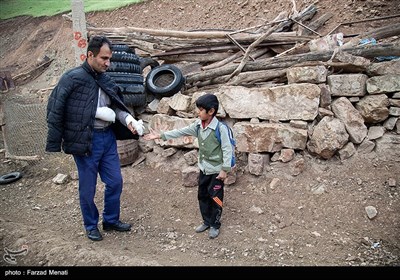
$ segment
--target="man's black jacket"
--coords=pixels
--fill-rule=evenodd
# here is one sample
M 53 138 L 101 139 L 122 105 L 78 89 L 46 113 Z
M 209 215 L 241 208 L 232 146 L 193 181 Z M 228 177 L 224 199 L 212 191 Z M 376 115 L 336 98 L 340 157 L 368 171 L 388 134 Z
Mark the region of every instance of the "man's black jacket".
M 90 154 L 92 149 L 92 140 L 96 110 L 97 109 L 99 86 L 109 97 L 112 104 L 122 110 L 130 113 L 129 109 L 124 105 L 122 96 L 119 91 L 118 87 L 115 83 L 107 74 L 94 72 L 86 61 L 80 66 L 72 69 L 63 74 L 58 84 L 54 89 L 49 97 L 47 108 L 47 117 L 48 131 L 46 147 L 46 151 L 51 152 L 61 152 L 61 147 L 66 154 L 80 155 L 81 156 Z M 120 128 L 126 129 L 127 128 L 119 123 Z

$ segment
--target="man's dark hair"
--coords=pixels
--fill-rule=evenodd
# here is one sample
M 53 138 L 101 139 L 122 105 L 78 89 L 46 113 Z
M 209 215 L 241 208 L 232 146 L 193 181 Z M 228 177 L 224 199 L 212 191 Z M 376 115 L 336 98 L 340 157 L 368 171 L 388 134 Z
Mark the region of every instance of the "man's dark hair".
M 87 52 L 91 51 L 94 55 L 95 56 L 97 56 L 100 51 L 100 49 L 104 44 L 108 44 L 111 50 L 112 44 L 111 42 L 107 37 L 103 36 L 92 36 L 94 37 L 90 38 L 87 50 Z
M 214 116 L 217 114 L 219 106 L 219 102 L 216 96 L 212 94 L 208 93 L 207 94 L 200 96 L 196 101 L 196 105 L 198 108 L 202 108 L 206 110 L 207 112 L 211 109 L 214 108 L 215 110 L 213 116 Z

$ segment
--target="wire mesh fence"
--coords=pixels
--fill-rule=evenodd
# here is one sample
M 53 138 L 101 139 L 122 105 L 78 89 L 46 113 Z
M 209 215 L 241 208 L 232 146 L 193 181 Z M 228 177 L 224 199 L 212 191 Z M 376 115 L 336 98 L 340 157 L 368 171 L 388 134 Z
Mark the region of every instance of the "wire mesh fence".
M 5 153 L 8 158 L 31 160 L 37 160 L 45 156 L 45 147 L 47 134 L 46 111 L 46 104 L 42 103 L 36 104 L 29 104 L 9 99 L 11 100 L 5 100 L 3 105 L 4 123 L 2 127 L 4 138 Z

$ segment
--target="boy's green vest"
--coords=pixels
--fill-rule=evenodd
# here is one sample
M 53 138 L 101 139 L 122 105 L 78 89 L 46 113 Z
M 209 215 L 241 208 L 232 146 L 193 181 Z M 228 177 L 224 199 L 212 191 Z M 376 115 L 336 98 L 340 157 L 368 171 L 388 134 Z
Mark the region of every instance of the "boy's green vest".
M 199 160 L 200 162 L 204 160 L 213 165 L 214 166 L 220 165 L 223 163 L 223 159 L 222 150 L 220 146 L 221 145 L 216 136 L 214 132 L 211 132 L 206 139 L 203 140 L 200 136 L 198 137 L 199 149 Z

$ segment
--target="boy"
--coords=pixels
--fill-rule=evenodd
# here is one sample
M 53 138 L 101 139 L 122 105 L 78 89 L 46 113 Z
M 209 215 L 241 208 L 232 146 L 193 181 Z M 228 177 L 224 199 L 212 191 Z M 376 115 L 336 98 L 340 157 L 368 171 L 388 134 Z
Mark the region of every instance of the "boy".
M 184 128 L 158 133 L 151 129 L 149 134 L 144 135 L 145 140 L 161 139 L 166 140 L 183 136 L 188 135 L 194 136 L 198 138 L 199 145 L 198 166 L 200 170 L 200 174 L 198 182 L 198 196 L 200 211 L 204 222 L 194 230 L 199 233 L 209 229 L 209 238 L 213 239 L 218 236 L 221 225 L 220 221 L 222 212 L 224 191 L 224 181 L 231 170 L 232 150 L 232 146 L 230 142 L 228 129 L 225 125 L 221 125 L 216 117 L 219 106 L 219 102 L 216 96 L 212 94 L 206 94 L 196 99 L 196 104 L 199 119 Z M 217 139 L 215 131 L 219 125 L 221 137 L 220 141 Z

